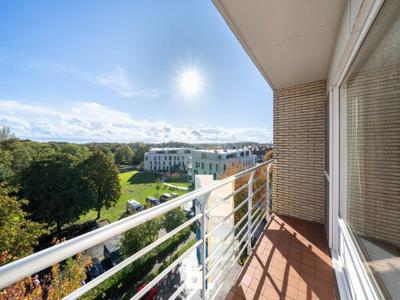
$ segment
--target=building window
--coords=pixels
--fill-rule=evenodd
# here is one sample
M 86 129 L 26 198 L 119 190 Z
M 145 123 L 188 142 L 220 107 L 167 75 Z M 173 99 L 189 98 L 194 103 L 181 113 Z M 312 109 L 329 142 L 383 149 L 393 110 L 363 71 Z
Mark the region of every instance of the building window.
M 357 55 L 340 89 L 340 190 L 340 216 L 347 226 L 365 269 L 375 285 L 385 299 L 400 299 L 400 179 L 400 12 L 400 1 L 386 1 Z
M 201 163 L 201 169 L 204 170 L 204 163 Z
M 212 169 L 212 164 L 210 162 L 209 167 L 210 172 Z
M 215 167 L 216 171 L 217 173 L 219 170 L 219 165 L 217 163 Z

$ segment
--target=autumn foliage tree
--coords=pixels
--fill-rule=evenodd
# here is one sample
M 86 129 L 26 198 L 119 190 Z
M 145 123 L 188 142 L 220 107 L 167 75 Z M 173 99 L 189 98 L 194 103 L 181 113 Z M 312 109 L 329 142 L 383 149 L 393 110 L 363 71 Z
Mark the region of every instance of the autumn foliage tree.
M 266 167 L 264 166 L 255 171 L 253 178 L 253 195 L 252 199 L 253 213 L 255 212 L 258 207 L 258 205 L 262 203 L 261 198 L 266 196 Z M 239 178 L 235 180 L 234 185 L 234 191 L 241 189 L 234 197 L 234 208 L 238 207 L 243 201 L 247 201 L 249 191 L 248 187 L 244 187 L 249 181 L 250 177 L 250 173 L 248 173 Z M 223 173 L 222 178 L 225 178 L 236 174 L 240 172 L 245 170 L 246 168 L 241 162 L 235 162 L 228 166 L 225 172 Z M 248 211 L 248 205 L 244 204 L 241 208 L 236 211 L 234 215 L 234 223 L 237 224 L 239 223 Z M 246 221 L 243 221 L 236 231 L 239 231 L 246 223 Z M 260 209 L 256 216 L 252 216 L 254 221 L 257 217 L 261 211 Z

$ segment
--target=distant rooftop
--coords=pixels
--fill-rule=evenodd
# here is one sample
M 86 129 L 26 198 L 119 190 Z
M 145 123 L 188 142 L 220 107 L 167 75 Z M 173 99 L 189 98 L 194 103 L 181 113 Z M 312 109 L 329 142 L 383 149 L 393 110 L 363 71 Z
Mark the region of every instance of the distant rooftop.
M 211 153 L 215 153 L 226 154 L 235 153 L 243 151 L 248 151 L 251 149 L 246 148 L 243 148 L 239 149 L 210 149 L 192 150 L 195 151 Z

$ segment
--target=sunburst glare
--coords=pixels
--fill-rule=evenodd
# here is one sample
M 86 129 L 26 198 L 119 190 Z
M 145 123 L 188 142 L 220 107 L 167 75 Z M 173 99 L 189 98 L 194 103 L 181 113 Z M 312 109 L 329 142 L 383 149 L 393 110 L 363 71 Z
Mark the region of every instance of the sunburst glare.
M 180 91 L 186 96 L 196 96 L 200 94 L 202 90 L 204 84 L 203 79 L 198 71 L 194 69 L 187 69 L 189 70 L 184 70 L 180 75 L 178 81 Z

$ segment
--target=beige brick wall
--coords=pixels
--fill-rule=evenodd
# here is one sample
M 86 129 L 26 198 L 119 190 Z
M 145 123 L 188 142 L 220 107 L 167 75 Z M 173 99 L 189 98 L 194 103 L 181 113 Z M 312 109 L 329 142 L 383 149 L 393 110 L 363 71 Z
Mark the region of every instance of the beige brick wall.
M 326 85 L 325 81 L 317 81 L 274 91 L 274 130 L 273 153 L 275 161 L 274 165 L 273 196 L 273 208 L 274 212 L 313 221 L 324 223 L 325 215 L 324 209 L 325 205 L 325 184 L 324 180 L 325 160 L 325 129 Z
M 399 247 L 400 243 L 400 64 L 387 67 L 380 67 L 354 74 L 347 82 L 347 89 L 345 94 L 347 99 L 346 107 L 347 111 L 346 123 L 347 147 L 347 161 L 346 165 L 347 177 L 347 219 L 356 233 L 365 236 L 388 242 Z

